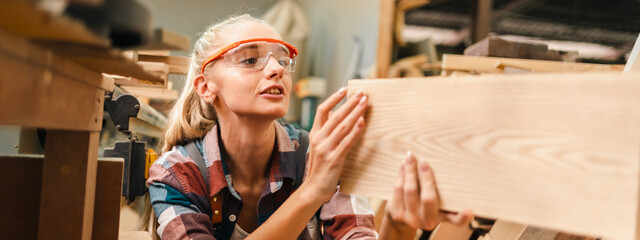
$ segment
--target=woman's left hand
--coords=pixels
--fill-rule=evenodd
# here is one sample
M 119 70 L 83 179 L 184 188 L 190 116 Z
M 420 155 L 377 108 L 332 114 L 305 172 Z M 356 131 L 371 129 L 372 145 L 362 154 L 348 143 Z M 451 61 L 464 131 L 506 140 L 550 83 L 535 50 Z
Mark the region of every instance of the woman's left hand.
M 394 192 L 392 198 L 388 203 L 387 208 L 386 219 L 396 230 L 403 231 L 407 234 L 415 234 L 416 229 L 432 230 L 436 227 L 438 223 L 444 221 L 458 225 L 469 224 L 473 218 L 473 215 L 469 209 L 458 213 L 446 212 L 440 210 L 439 196 L 437 191 L 433 172 L 429 165 L 423 161 L 419 161 L 409 152 L 401 168 L 398 180 L 394 188 Z

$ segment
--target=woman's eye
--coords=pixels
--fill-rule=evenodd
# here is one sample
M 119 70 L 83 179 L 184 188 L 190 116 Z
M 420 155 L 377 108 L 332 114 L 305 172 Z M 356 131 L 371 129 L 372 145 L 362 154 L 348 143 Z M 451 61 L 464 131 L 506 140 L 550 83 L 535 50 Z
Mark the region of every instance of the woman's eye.
M 248 58 L 243 60 L 242 59 L 241 63 L 249 65 L 253 65 L 257 63 L 257 58 Z

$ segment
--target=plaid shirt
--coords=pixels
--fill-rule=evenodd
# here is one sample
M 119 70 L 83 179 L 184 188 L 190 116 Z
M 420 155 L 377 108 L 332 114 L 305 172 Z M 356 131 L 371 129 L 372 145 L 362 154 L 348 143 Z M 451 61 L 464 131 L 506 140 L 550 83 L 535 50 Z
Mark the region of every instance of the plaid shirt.
M 225 163 L 221 159 L 217 126 L 212 129 L 204 138 L 195 141 L 196 146 L 204 158 L 210 181 L 208 189 L 198 168 L 183 146 L 175 146 L 154 163 L 150 169 L 150 176 L 147 182 L 153 207 L 159 222 L 158 233 L 163 239 L 229 239 L 234 230 L 242 205 L 242 198 L 233 188 L 232 177 Z M 321 236 L 325 239 L 375 239 L 377 235 L 374 229 L 374 215 L 365 197 L 337 192 L 332 199 L 321 207 L 297 239 L 317 239 L 311 229 L 321 229 L 317 224 L 322 224 L 324 232 Z M 296 175 L 295 149 L 298 145 L 298 130 L 289 125 L 284 126 L 275 121 L 276 131 L 276 139 L 277 151 L 270 160 L 269 179 L 258 201 L 257 210 L 258 225 L 263 224 L 291 194 Z M 221 211 L 215 211 L 212 207 L 210 201 L 213 197 L 222 200 Z M 221 214 L 221 222 L 213 224 L 211 219 L 214 214 Z

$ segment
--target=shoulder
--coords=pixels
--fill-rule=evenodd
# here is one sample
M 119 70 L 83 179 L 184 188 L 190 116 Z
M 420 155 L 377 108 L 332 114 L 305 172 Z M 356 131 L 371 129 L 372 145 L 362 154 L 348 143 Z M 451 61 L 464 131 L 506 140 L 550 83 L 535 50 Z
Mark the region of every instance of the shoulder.
M 147 181 L 149 184 L 154 183 L 163 183 L 180 190 L 184 193 L 192 192 L 204 195 L 203 188 L 204 182 L 197 166 L 182 144 L 175 146 L 169 151 L 165 153 L 157 160 L 152 165 L 149 170 L 149 178 Z

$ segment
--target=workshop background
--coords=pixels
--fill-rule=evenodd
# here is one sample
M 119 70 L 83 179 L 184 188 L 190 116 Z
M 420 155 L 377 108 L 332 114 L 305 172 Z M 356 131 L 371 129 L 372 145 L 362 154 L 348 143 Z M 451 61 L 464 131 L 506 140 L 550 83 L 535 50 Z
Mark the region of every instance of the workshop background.
M 0 198 L 0 239 L 66 239 L 147 239 L 144 213 L 148 203 L 144 181 L 147 168 L 159 155 L 168 113 L 182 89 L 191 47 L 202 31 L 212 23 L 235 14 L 249 14 L 276 23 L 284 38 L 300 50 L 289 111 L 284 120 L 307 130 L 311 128 L 316 106 L 327 96 L 355 79 L 382 78 L 420 78 L 432 76 L 458 76 L 531 72 L 565 72 L 569 68 L 585 72 L 589 69 L 620 72 L 636 58 L 633 52 L 640 30 L 640 0 L 359 0 L 187 0 L 5 0 L 0 3 L 0 68 L 0 174 L 0 183 L 9 187 Z M 603 237 L 499 221 L 489 218 L 477 218 L 470 228 L 441 227 L 440 233 L 428 231 L 417 236 L 422 239 L 601 239 Z M 384 201 L 372 197 L 370 201 L 377 214 L 384 211 Z M 99 182 L 102 170 L 112 173 L 109 182 Z M 453 58 L 459 55 L 468 64 L 454 67 Z M 471 65 L 471 55 L 486 57 Z M 85 160 L 98 157 L 97 168 Z M 81 219 L 63 224 L 66 217 Z M 76 88 L 75 82 L 84 82 L 85 86 Z M 66 81 L 56 86 L 56 78 Z M 544 62 L 518 62 L 526 59 Z M 92 170 L 99 180 L 90 178 Z M 76 92 L 91 92 L 90 97 Z M 102 24 L 113 24 L 111 30 Z M 72 151 L 77 157 L 66 157 Z M 115 192 L 123 194 L 100 195 Z

